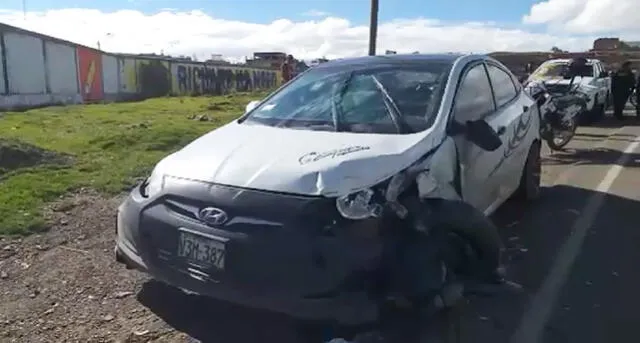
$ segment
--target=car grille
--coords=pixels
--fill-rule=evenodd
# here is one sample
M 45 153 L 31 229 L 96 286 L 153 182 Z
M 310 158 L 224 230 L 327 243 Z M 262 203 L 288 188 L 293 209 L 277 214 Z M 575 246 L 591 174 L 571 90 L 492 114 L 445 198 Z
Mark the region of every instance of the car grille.
M 320 292 L 344 276 L 349 266 L 340 263 L 332 269 L 326 268 L 327 261 L 320 255 L 321 247 L 343 242 L 334 236 L 327 226 L 342 219 L 337 212 L 334 199 L 322 197 L 304 196 L 259 191 L 223 186 L 200 187 L 168 190 L 168 194 L 146 209 L 141 217 L 143 232 L 142 241 L 153 265 L 164 270 L 181 273 L 204 282 L 222 283 L 239 287 L 248 291 L 286 293 L 301 291 Z M 196 216 L 200 209 L 211 206 L 226 211 L 230 221 L 219 226 L 211 226 L 212 234 L 229 239 L 225 249 L 229 263 L 222 272 L 210 267 L 196 265 L 177 256 L 180 227 L 190 228 L 205 233 L 206 229 Z
M 226 212 L 230 220 L 222 226 L 226 230 L 249 234 L 256 233 L 270 227 L 279 227 L 292 225 L 308 227 L 314 227 L 323 223 L 327 222 L 328 218 L 335 218 L 337 214 L 334 200 L 329 198 L 312 196 L 304 196 L 252 190 L 235 187 L 212 185 L 207 192 L 195 192 L 189 189 L 173 191 L 162 199 L 162 203 L 169 212 L 184 219 L 200 222 L 198 214 L 201 209 L 207 207 L 213 207 L 221 209 Z

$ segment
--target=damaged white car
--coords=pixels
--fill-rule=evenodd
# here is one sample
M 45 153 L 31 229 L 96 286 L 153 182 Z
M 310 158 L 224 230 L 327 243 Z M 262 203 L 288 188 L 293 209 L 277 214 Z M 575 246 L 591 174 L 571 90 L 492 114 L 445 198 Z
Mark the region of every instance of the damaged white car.
M 585 95 L 587 101 L 585 111 L 580 114 L 582 123 L 592 123 L 602 119 L 609 104 L 611 85 L 611 79 L 602 62 L 596 59 L 587 59 L 587 65 L 582 74 L 576 76 L 571 86 L 576 87 L 577 91 Z M 532 73 L 526 82 L 540 81 L 544 81 L 550 92 L 555 93 L 568 93 L 570 86 L 570 80 L 563 77 L 571 59 L 553 59 L 544 62 Z
M 501 241 L 487 216 L 514 194 L 534 200 L 540 193 L 540 158 L 539 115 L 535 104 L 504 65 L 485 55 L 382 55 L 332 61 L 311 68 L 261 101 L 251 103 L 242 117 L 201 137 L 159 162 L 148 179 L 134 189 L 117 211 L 116 260 L 185 291 L 309 319 L 332 319 L 351 324 L 375 319 L 382 305 L 394 300 L 430 311 L 454 303 L 470 284 L 491 285 L 505 283 L 500 266 Z

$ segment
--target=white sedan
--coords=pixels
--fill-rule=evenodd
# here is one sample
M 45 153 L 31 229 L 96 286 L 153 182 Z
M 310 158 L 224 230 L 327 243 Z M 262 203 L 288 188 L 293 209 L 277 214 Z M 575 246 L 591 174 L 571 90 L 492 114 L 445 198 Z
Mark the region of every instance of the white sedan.
M 586 95 L 588 100 L 585 111 L 582 115 L 583 122 L 590 123 L 602 119 L 609 104 L 611 85 L 611 79 L 602 62 L 596 59 L 587 59 L 587 67 L 582 75 L 577 75 L 573 82 L 578 91 Z M 570 59 L 554 59 L 543 62 L 529 77 L 528 81 L 545 81 L 547 87 L 551 92 L 566 93 L 570 80 L 563 78 L 563 74 L 569 65 Z
M 395 247 L 385 230 L 401 233 L 411 217 L 419 219 L 425 212 L 413 210 L 406 199 L 419 196 L 418 207 L 436 198 L 456 203 L 450 224 L 453 231 L 464 232 L 483 249 L 491 250 L 488 268 L 497 268 L 500 246 L 490 224 L 478 222 L 514 194 L 534 200 L 540 192 L 540 155 L 539 118 L 536 106 L 507 68 L 495 60 L 484 55 L 422 55 L 416 54 L 363 57 L 330 61 L 311 68 L 264 99 L 247 105 L 247 112 L 238 119 L 208 133 L 160 161 L 146 181 L 134 189 L 118 210 L 116 260 L 183 290 L 249 306 L 268 309 L 303 318 L 331 318 L 346 322 L 369 319 L 379 309 L 379 278 L 392 279 L 383 266 L 385 248 Z M 442 261 L 437 261 L 436 275 L 420 272 L 444 288 L 448 281 L 440 279 Z M 477 218 L 463 229 L 456 223 Z

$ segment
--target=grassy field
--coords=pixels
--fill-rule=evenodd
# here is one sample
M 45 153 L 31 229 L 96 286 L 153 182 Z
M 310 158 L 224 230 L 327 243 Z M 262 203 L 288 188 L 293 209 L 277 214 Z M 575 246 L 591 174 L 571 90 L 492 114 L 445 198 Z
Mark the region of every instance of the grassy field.
M 37 109 L 19 113 L 7 113 L 0 117 L 0 148 L 5 147 L 4 152 L 0 149 L 0 234 L 25 234 L 41 230 L 46 227 L 41 210 L 46 203 L 68 192 L 81 187 L 88 187 L 112 194 L 121 192 L 150 171 L 154 164 L 167 154 L 178 149 L 198 136 L 238 117 L 248 102 L 263 97 L 266 93 L 240 94 L 215 97 L 156 98 L 140 102 L 97 105 L 83 105 Z M 49 164 L 2 167 L 9 162 L 8 153 L 13 152 L 14 160 L 28 160 L 24 158 L 16 159 L 15 149 L 8 150 L 9 145 L 20 145 L 21 142 L 48 150 Z M 23 149 L 27 156 L 34 147 Z

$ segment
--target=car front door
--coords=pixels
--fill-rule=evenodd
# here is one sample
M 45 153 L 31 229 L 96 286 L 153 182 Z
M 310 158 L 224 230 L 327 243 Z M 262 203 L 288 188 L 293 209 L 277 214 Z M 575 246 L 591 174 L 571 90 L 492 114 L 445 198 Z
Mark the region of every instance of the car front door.
M 493 186 L 496 180 L 491 180 L 493 171 L 503 158 L 503 146 L 494 151 L 486 151 L 469 141 L 464 134 L 457 134 L 453 136 L 458 154 L 460 189 L 463 199 L 479 210 L 486 211 L 495 201 L 499 196 L 499 189 Z M 485 120 L 499 133 L 501 129 L 496 120 L 491 119 L 496 110 L 490 83 L 485 66 L 482 62 L 474 62 L 468 65 L 460 78 L 455 96 L 451 119 L 457 125 L 465 125 L 468 121 Z
M 498 188 L 499 200 L 506 200 L 515 190 L 519 185 L 523 167 L 527 159 L 530 145 L 535 136 L 536 125 L 534 125 L 536 112 L 533 100 L 522 94 L 521 87 L 516 86 L 510 73 L 503 67 L 487 61 L 487 69 L 496 105 L 496 111 L 486 119 L 492 126 L 504 128 L 504 133 L 500 136 L 503 143 L 501 154 L 502 158 L 490 175 L 490 180 L 496 180 L 493 186 Z
M 607 94 L 608 96 L 610 86 L 609 83 L 610 81 L 608 76 L 602 76 L 605 71 L 601 63 L 597 62 L 599 63 L 594 63 L 594 73 L 595 79 L 594 86 L 599 87 L 598 94 L 599 103 L 605 103 L 607 99 Z

